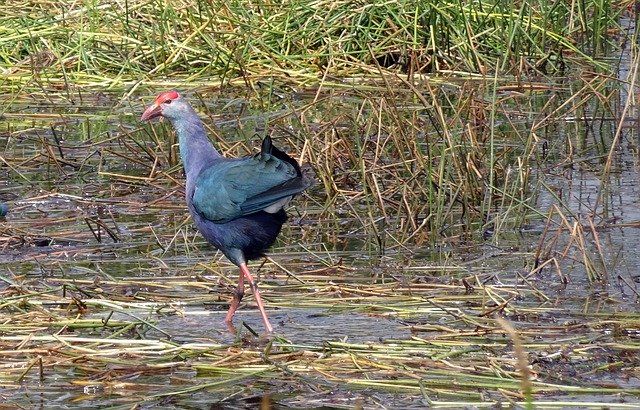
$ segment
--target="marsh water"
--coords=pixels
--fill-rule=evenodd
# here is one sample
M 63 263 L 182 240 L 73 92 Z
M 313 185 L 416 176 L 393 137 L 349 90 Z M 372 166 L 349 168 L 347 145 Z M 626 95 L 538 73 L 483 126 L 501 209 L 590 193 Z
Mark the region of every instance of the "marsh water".
M 408 229 L 409 221 L 389 216 L 399 197 L 384 202 L 362 201 L 362 174 L 340 162 L 314 164 L 320 181 L 289 209 L 290 219 L 268 260 L 256 260 L 251 267 L 259 276 L 276 336 L 262 335 L 262 324 L 250 294 L 230 330 L 222 323 L 238 270 L 199 236 L 190 223 L 183 198 L 184 181 L 173 137 L 166 123 L 143 127 L 137 120 L 157 89 L 140 90 L 134 98 L 82 88 L 65 93 L 35 93 L 4 100 L 0 145 L 0 199 L 9 205 L 9 213 L 0 223 L 0 277 L 2 281 L 0 393 L 5 403 L 26 408 L 122 408 L 159 406 L 166 408 L 422 408 L 426 405 L 455 408 L 464 402 L 482 406 L 522 400 L 512 337 L 492 320 L 494 312 L 502 315 L 519 331 L 532 372 L 537 406 L 605 405 L 609 408 L 640 405 L 638 285 L 639 235 L 638 110 L 627 103 L 629 92 L 616 81 L 602 88 L 617 100 L 588 99 L 579 110 L 564 113 L 560 107 L 574 95 L 588 95 L 580 78 L 567 78 L 499 107 L 498 121 L 490 125 L 505 137 L 500 140 L 512 168 L 504 178 L 526 171 L 529 176 L 526 206 L 505 211 L 498 200 L 490 215 L 503 215 L 489 223 L 480 216 L 474 221 L 453 203 L 447 226 Z M 367 104 L 384 98 L 352 87 L 319 94 L 318 90 L 281 90 L 269 83 L 264 95 L 235 86 L 220 90 L 201 88 L 188 93 L 208 124 L 214 143 L 230 155 L 249 154 L 259 146 L 260 135 L 275 127 L 275 141 L 293 155 L 314 162 L 308 150 L 324 151 L 327 140 L 313 138 L 330 126 L 358 141 L 387 139 L 386 130 L 357 129 L 380 120 Z M 428 107 L 416 108 L 415 98 L 400 93 L 383 97 L 418 125 L 432 122 Z M 518 170 L 521 144 L 515 134 L 538 124 L 535 160 Z M 441 104 L 449 104 L 469 86 L 484 103 L 497 94 L 491 87 L 454 83 Z M 429 127 L 419 136 L 432 153 L 443 134 Z M 390 184 L 391 176 L 380 174 L 380 185 Z M 610 171 L 603 173 L 609 155 L 613 160 Z M 416 215 L 416 227 L 429 217 Z M 329 188 L 322 182 L 333 179 L 337 186 Z

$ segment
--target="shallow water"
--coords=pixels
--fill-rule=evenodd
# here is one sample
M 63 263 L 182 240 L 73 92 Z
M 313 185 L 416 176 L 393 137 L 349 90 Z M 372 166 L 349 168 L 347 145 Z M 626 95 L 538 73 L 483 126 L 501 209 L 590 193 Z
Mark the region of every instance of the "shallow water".
M 238 313 L 232 333 L 222 323 L 237 270 L 193 231 L 183 201 L 183 178 L 169 139 L 161 130 L 158 139 L 136 122 L 143 105 L 135 99 L 126 110 L 115 95 L 92 100 L 87 94 L 83 105 L 17 100 L 7 108 L 0 151 L 6 166 L 0 166 L 0 199 L 8 203 L 11 211 L 0 225 L 0 259 L 4 363 L 0 391 L 6 402 L 31 408 L 52 408 L 122 406 L 204 407 L 223 403 L 224 408 L 273 407 L 421 408 L 431 400 L 454 409 L 456 399 L 486 405 L 505 399 L 499 388 L 479 387 L 465 378 L 503 372 L 506 381 L 516 379 L 511 340 L 490 321 L 494 311 L 503 314 L 521 333 L 537 385 L 535 400 L 552 404 L 561 400 L 640 404 L 635 349 L 639 335 L 637 304 L 639 300 L 638 209 L 637 129 L 625 129 L 609 179 L 600 177 L 606 142 L 612 140 L 616 122 L 579 123 L 561 118 L 545 136 L 551 149 L 537 164 L 531 184 L 536 216 L 518 225 L 505 216 L 505 227 L 475 225 L 471 234 L 454 221 L 436 241 L 417 236 L 397 244 L 402 232 L 391 218 L 373 230 L 363 222 L 371 208 L 364 204 L 338 203 L 330 217 L 321 213 L 327 193 L 318 184 L 290 210 L 291 220 L 272 252 L 273 262 L 251 264 L 261 279 L 266 303 L 277 336 L 274 340 L 261 335 L 262 325 L 250 294 Z M 240 109 L 222 94 L 208 109 L 232 111 L 214 120 L 217 141 L 253 141 L 251 131 L 263 129 L 266 115 L 238 117 Z M 555 208 L 573 218 L 565 226 L 559 212 L 554 214 L 552 227 L 545 228 L 546 216 Z M 363 103 L 359 96 L 342 94 L 339 104 L 352 103 L 356 112 Z M 349 191 L 360 189 L 346 172 L 335 174 Z M 581 147 L 577 156 L 564 162 L 566 144 Z M 585 391 L 555 389 L 543 383 L 581 386 Z M 303 95 L 285 104 L 296 106 L 308 103 Z M 103 339 L 122 340 L 115 351 Z M 392 386 L 390 380 L 405 379 L 406 385 Z M 586 265 L 599 277 L 588 280 Z M 87 337 L 86 345 L 74 342 L 74 337 Z M 549 267 L 536 271 L 536 264 L 546 261 Z M 242 121 L 248 130 L 235 134 Z M 409 381 L 420 381 L 424 386 L 409 386 Z

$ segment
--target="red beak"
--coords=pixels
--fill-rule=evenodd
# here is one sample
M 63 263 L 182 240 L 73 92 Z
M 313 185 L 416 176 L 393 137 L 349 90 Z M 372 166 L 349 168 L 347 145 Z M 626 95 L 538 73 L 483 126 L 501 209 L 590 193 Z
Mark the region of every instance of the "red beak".
M 162 116 L 162 107 L 155 103 L 154 104 L 150 106 L 146 109 L 142 115 L 140 120 L 143 121 L 147 121 L 157 117 Z

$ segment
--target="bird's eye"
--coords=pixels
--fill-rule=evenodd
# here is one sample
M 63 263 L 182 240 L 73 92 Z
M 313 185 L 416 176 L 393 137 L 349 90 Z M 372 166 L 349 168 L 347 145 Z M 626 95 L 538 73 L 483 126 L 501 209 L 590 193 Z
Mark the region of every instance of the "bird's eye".
M 173 101 L 169 99 L 165 101 L 164 104 L 169 104 Z

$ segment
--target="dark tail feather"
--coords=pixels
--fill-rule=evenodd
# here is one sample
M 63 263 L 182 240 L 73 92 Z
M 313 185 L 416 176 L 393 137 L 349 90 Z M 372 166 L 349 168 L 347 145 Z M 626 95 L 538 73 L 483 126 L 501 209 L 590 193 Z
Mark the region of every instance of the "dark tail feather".
M 310 164 L 304 164 L 300 166 L 297 161 L 292 158 L 287 154 L 273 146 L 271 137 L 268 135 L 262 140 L 261 150 L 261 154 L 267 153 L 282 161 L 286 162 L 292 165 L 297 172 L 298 178 L 295 183 L 303 187 L 300 192 L 311 186 L 315 183 L 315 173 Z
M 298 175 L 298 176 L 302 176 L 302 172 L 300 166 L 297 161 L 292 158 L 287 154 L 275 147 L 272 143 L 272 138 L 268 135 L 263 139 L 261 149 L 261 153 L 267 153 L 272 155 L 278 159 L 282 161 L 286 162 L 292 165 L 295 169 Z

